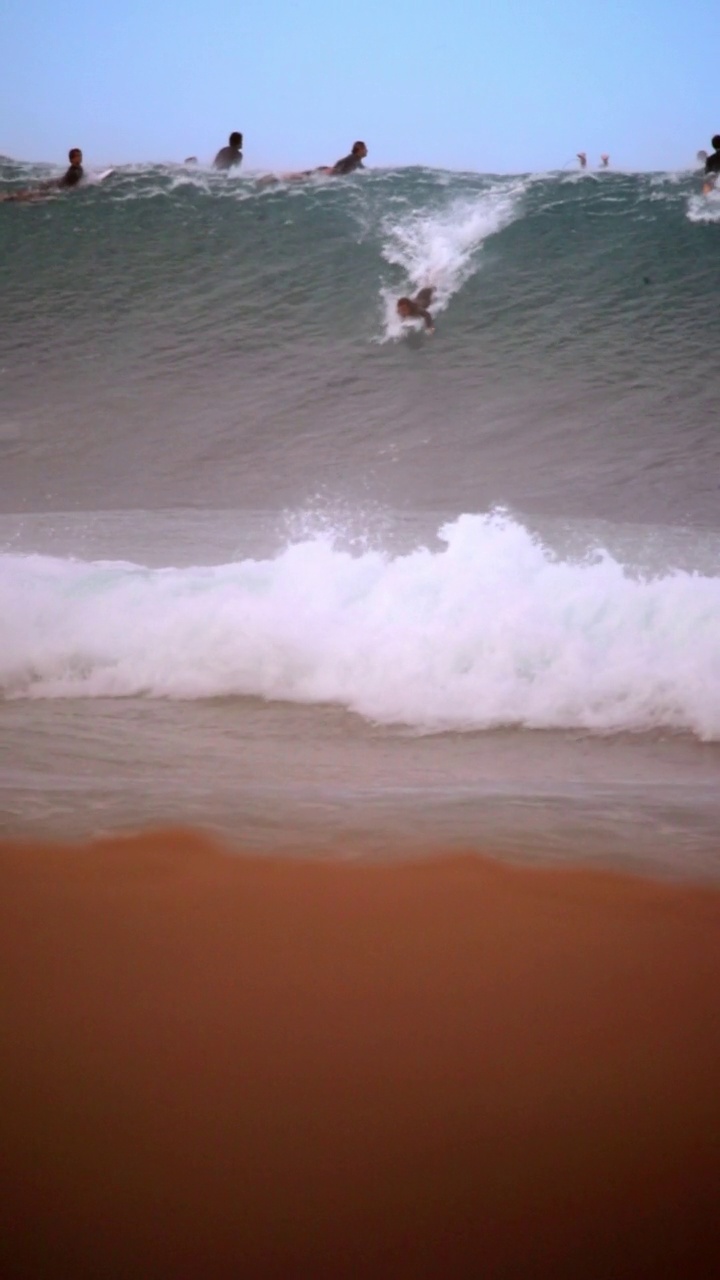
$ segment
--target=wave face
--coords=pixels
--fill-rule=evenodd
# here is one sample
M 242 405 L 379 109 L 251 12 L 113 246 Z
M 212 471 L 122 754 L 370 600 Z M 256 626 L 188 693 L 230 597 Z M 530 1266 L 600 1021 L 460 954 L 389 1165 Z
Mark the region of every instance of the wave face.
M 0 204 L 5 324 L 0 342 L 3 393 L 0 426 L 5 510 L 156 509 L 175 505 L 277 508 L 306 504 L 322 490 L 355 504 L 361 495 L 391 506 L 439 510 L 447 516 L 500 504 L 545 514 L 716 526 L 718 486 L 707 465 L 717 460 L 715 364 L 720 328 L 715 265 L 720 231 L 720 195 L 702 198 L 697 175 L 573 174 L 503 178 L 413 169 L 273 185 L 188 168 L 120 169 L 100 185 L 35 204 Z M 393 302 L 430 282 L 437 290 L 435 337 L 399 324 Z M 4 191 L 47 172 L 4 165 L 0 170 Z
M 375 723 L 438 730 L 510 726 L 601 731 L 678 729 L 710 742 L 720 737 L 720 578 L 716 353 L 720 331 L 716 270 L 720 197 L 702 198 L 697 174 L 493 176 L 416 169 L 271 184 L 183 167 L 119 169 L 101 184 L 39 203 L 0 205 L 7 324 L 2 333 L 0 435 L 2 515 L 0 689 L 6 699 L 150 697 L 183 700 L 237 696 L 341 705 Z M 160 554 L 150 516 L 169 511 L 236 514 L 234 554 L 188 533 Z M 135 512 L 132 538 L 40 543 L 30 516 L 74 512 L 77 534 L 92 513 Z M 436 288 L 434 337 L 397 321 L 395 299 L 431 283 Z M 251 511 L 281 515 L 287 535 L 251 556 L 240 516 Z M 5 190 L 43 175 L 40 170 L 5 164 L 0 170 Z

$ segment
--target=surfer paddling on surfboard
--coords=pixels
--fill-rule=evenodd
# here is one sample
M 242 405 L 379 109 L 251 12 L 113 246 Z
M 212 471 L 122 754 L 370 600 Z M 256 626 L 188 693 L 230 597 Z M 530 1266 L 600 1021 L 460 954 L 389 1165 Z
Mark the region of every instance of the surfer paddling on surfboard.
M 336 176 L 345 176 L 354 172 L 358 169 L 364 169 L 363 161 L 368 153 L 367 145 L 362 141 L 356 141 L 353 146 L 349 155 L 339 160 L 327 171 Z
M 322 174 L 330 176 L 347 176 L 359 169 L 365 169 L 363 162 L 368 153 L 368 149 L 364 141 L 355 141 L 350 153 L 331 166 L 320 166 L 310 170 L 286 173 L 278 177 L 271 174 L 259 180 L 261 184 L 276 183 L 280 181 L 298 181 L 307 179 L 317 174 Z
M 50 191 L 59 189 L 63 190 L 73 188 L 83 181 L 84 176 L 82 151 L 78 148 L 71 148 L 68 154 L 69 167 L 62 177 L 43 183 L 38 187 L 0 195 L 0 200 L 9 201 L 25 201 L 44 198 Z
M 363 161 L 368 153 L 367 145 L 362 141 L 356 141 L 353 145 L 350 153 L 336 162 L 333 166 L 321 166 L 314 170 L 295 175 L 287 175 L 294 177 L 301 177 L 308 176 L 314 172 L 327 174 L 333 176 L 346 176 L 354 172 L 358 169 L 364 169 Z
M 413 319 L 420 319 L 424 321 L 426 331 L 432 334 L 434 330 L 434 322 L 427 308 L 431 304 L 434 291 L 434 287 L 425 287 L 418 292 L 413 299 L 403 296 L 398 300 L 396 306 L 397 312 L 402 320 Z
M 82 151 L 78 148 L 72 148 L 67 155 L 70 163 L 68 169 L 61 179 L 57 182 L 57 186 L 62 189 L 76 186 L 84 178 L 84 171 L 82 165 L 83 158 Z

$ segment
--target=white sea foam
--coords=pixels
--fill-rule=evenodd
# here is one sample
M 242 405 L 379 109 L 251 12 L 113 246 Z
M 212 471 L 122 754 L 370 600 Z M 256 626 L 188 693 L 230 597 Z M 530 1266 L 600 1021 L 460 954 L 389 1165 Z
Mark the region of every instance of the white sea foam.
M 689 221 L 697 223 L 720 223 L 720 186 L 707 194 L 694 194 L 687 199 L 687 217 Z
M 90 563 L 37 556 L 0 556 L 0 689 L 5 698 L 117 697 L 146 696 L 185 699 L 247 695 L 309 703 L 335 702 L 379 723 L 408 725 L 424 731 L 516 725 L 537 728 L 570 727 L 602 732 L 667 728 L 690 731 L 705 740 L 720 740 L 720 578 L 675 570 L 642 580 L 602 549 L 583 561 L 559 560 L 518 522 L 498 512 L 490 516 L 463 516 L 439 531 L 444 547 L 395 556 L 371 550 L 354 556 L 337 549 L 330 535 L 295 543 L 271 560 L 247 560 L 209 568 L 151 570 L 127 563 Z
M 401 286 L 383 284 L 381 291 L 385 340 L 398 338 L 403 333 L 403 325 L 396 313 L 396 300 L 402 293 L 413 294 L 420 288 L 431 285 L 436 290 L 432 308 L 435 312 L 445 310 L 451 298 L 480 265 L 478 251 L 486 240 L 512 222 L 520 214 L 522 197 L 529 183 L 522 180 L 501 183 L 480 194 L 456 198 L 439 210 L 412 211 L 404 216 L 395 214 L 386 217 L 383 224 L 383 255 L 387 262 L 402 268 L 405 277 Z

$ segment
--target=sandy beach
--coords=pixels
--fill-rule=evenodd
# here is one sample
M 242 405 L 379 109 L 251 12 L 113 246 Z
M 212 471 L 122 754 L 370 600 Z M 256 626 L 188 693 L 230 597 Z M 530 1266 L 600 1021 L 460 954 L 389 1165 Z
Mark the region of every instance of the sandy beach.
M 5 845 L 1 850 L 3 986 L 2 1248 L 5 1276 L 279 1277 L 602 1276 L 707 1275 L 719 1242 L 720 896 L 716 891 L 583 871 L 519 869 L 468 853 L 396 865 L 360 865 L 337 859 L 286 860 L 229 855 L 198 834 L 172 831 L 71 849 Z

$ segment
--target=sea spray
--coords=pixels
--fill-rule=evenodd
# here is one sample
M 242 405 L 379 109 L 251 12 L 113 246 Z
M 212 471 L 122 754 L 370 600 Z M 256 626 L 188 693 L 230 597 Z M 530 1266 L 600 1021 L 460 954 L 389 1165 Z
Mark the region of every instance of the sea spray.
M 478 730 L 504 725 L 611 732 L 670 729 L 690 731 L 702 740 L 720 740 L 720 578 L 679 571 L 639 577 L 602 548 L 580 560 L 561 560 L 517 520 L 498 512 L 487 517 L 466 515 L 440 528 L 441 550 L 421 546 L 405 556 L 372 551 L 354 555 L 337 549 L 328 535 L 287 546 L 277 557 L 201 568 L 151 570 L 125 563 L 89 563 L 13 554 L 0 557 L 0 611 L 5 620 L 0 651 L 0 687 L 6 698 L 111 697 L 151 696 L 178 699 L 251 696 L 310 703 L 336 703 L 378 723 L 408 725 L 419 731 Z

